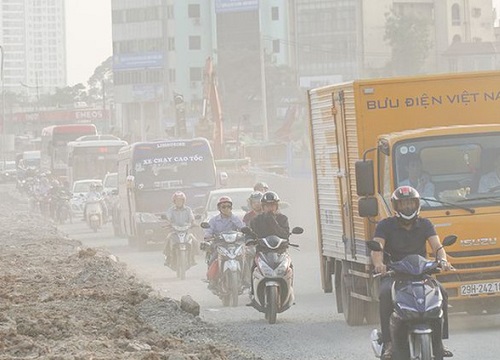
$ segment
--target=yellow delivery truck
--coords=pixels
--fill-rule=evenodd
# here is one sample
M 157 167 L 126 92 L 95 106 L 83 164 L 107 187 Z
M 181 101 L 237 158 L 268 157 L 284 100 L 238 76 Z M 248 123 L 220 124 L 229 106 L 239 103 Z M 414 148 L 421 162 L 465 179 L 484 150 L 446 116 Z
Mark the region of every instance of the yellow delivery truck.
M 390 197 L 395 188 L 409 181 L 411 161 L 419 161 L 421 174 L 413 182 L 421 192 L 422 200 L 421 216 L 428 218 L 434 223 L 441 239 L 450 234 L 458 235 L 458 242 L 447 248 L 448 258 L 457 271 L 443 272 L 437 276 L 448 291 L 452 311 L 466 311 L 470 313 L 495 313 L 500 311 L 500 181 L 500 72 L 475 72 L 386 79 L 362 80 L 308 90 L 310 125 L 322 286 L 325 292 L 335 291 L 338 312 L 343 313 L 348 325 L 359 325 L 366 321 L 372 323 L 378 321 L 378 279 L 373 279 L 370 252 L 366 245 L 366 240 L 371 240 L 378 221 L 392 215 Z

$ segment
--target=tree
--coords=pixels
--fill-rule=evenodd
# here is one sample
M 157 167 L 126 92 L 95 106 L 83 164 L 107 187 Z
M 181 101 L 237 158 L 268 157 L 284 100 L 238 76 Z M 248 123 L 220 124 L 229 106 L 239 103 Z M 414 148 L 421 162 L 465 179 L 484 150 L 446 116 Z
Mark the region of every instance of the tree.
M 429 32 L 430 26 L 430 21 L 424 17 L 413 14 L 405 14 L 397 12 L 393 8 L 391 12 L 386 14 L 386 23 L 384 40 L 388 42 L 392 48 L 392 57 L 390 66 L 394 74 L 399 75 L 407 75 L 419 73 L 423 66 L 428 56 L 431 45 Z
M 113 60 L 112 56 L 110 56 L 96 68 L 93 75 L 89 78 L 88 83 L 88 96 L 92 102 L 103 101 L 103 97 L 106 99 L 113 99 L 113 73 L 112 68 Z

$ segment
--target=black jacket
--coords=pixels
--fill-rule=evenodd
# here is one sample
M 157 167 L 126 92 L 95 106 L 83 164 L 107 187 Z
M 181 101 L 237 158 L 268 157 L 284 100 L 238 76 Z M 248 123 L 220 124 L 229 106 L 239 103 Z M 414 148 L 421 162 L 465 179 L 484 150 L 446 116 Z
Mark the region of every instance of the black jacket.
M 250 227 L 253 231 L 258 237 L 263 238 L 271 235 L 275 235 L 279 237 L 284 239 L 288 239 L 290 234 L 290 229 L 287 216 L 280 213 L 275 214 L 269 213 L 262 213 L 252 219 L 250 223 Z

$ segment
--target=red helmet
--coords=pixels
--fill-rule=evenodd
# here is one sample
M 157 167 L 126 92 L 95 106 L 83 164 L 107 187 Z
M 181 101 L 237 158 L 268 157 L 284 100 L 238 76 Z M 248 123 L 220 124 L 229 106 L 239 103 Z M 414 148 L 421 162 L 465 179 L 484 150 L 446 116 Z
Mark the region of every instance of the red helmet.
M 183 192 L 179 191 L 176 191 L 172 196 L 172 201 L 174 201 L 178 198 L 180 198 L 184 200 L 185 202 L 186 200 L 186 196 Z
M 228 196 L 223 196 L 219 198 L 217 203 L 217 207 L 218 207 L 223 203 L 230 203 L 232 206 L 233 202 L 232 204 L 232 199 Z
M 410 186 L 399 186 L 393 193 L 391 197 L 391 201 L 393 209 L 397 217 L 403 220 L 410 221 L 415 220 L 418 216 L 421 208 L 420 203 L 420 196 L 417 190 Z

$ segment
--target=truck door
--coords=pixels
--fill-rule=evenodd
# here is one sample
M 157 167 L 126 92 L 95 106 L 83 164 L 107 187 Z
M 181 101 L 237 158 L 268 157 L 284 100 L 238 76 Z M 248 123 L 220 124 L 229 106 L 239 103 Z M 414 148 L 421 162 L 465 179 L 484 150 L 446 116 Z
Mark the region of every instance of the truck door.
M 345 110 L 345 102 L 344 91 L 340 91 L 332 94 L 332 101 L 333 107 L 332 112 L 335 124 L 335 129 L 338 147 L 338 167 L 339 171 L 337 175 L 337 185 L 339 189 L 342 219 L 343 232 L 342 239 L 345 245 L 345 254 L 347 259 L 355 258 L 356 253 L 355 249 L 354 230 L 352 215 L 351 187 L 349 179 L 350 168 L 349 167 L 349 143 Z

